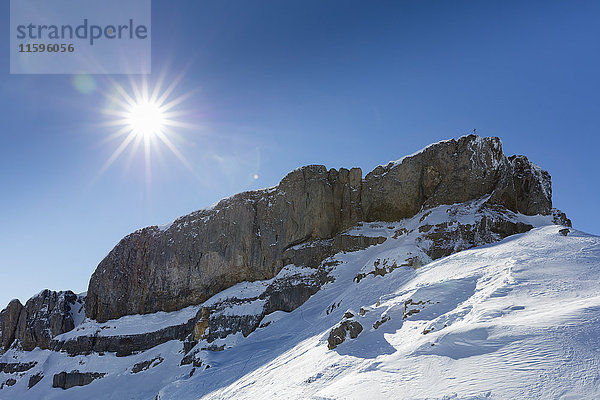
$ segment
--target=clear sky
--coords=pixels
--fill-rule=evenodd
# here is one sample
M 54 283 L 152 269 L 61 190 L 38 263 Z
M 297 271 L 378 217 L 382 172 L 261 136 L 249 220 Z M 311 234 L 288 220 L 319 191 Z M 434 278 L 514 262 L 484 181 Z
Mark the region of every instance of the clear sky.
M 361 167 L 365 173 L 380 164 L 413 152 L 433 142 L 466 134 L 476 128 L 480 135 L 501 137 L 506 154 L 524 154 L 552 174 L 555 206 L 564 210 L 579 230 L 600 234 L 598 160 L 600 113 L 600 1 L 355 1 L 303 0 L 243 1 L 157 0 L 152 3 L 152 83 L 163 70 L 167 82 L 183 76 L 172 97 L 193 93 L 179 106 L 189 127 L 178 129 L 171 139 L 188 162 L 187 167 L 164 146 L 152 154 L 152 167 L 148 182 L 144 152 L 127 150 L 101 173 L 103 167 L 121 142 L 108 139 L 112 130 L 98 125 L 105 121 L 106 96 L 116 83 L 127 85 L 127 76 L 97 76 L 78 78 L 66 75 L 9 75 L 8 28 L 0 38 L 0 55 L 3 67 L 0 77 L 0 309 L 14 297 L 23 301 L 43 289 L 86 291 L 90 275 L 107 252 L 126 234 L 148 225 L 165 223 L 237 192 L 275 185 L 288 171 L 305 164 L 324 164 L 329 167 Z M 2 3 L 2 26 L 9 26 L 8 1 Z

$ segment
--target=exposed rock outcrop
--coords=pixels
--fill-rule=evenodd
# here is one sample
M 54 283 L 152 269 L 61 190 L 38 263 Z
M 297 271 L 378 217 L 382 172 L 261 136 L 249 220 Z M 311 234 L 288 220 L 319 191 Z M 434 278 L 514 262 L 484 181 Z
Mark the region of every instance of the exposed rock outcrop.
M 192 330 L 196 319 L 192 319 L 185 323 L 180 325 L 169 326 L 154 332 L 150 332 L 128 335 L 103 336 L 98 334 L 91 336 L 79 336 L 66 340 L 61 340 L 55 339 L 51 341 L 49 346 L 51 350 L 65 352 L 72 356 L 76 355 L 89 354 L 92 352 L 102 353 L 107 352 L 114 352 L 118 356 L 127 356 L 137 352 L 144 351 L 171 340 L 184 340 Z
M 37 361 L 31 361 L 33 362 L 21 363 L 12 363 L 0 362 L 0 372 L 8 374 L 18 373 L 27 371 L 37 365 Z
M 303 268 L 303 273 L 284 270 L 283 276 L 278 276 L 270 282 L 266 282 L 262 291 L 257 291 L 256 296 L 239 298 L 230 296 L 207 305 L 201 309 L 201 317 L 195 325 L 193 335 L 195 343 L 201 341 L 205 344 L 202 348 L 210 350 L 218 350 L 222 348 L 211 343 L 218 339 L 222 339 L 239 332 L 246 336 L 258 328 L 261 321 L 265 316 L 276 311 L 283 311 L 288 312 L 292 311 L 304 303 L 311 296 L 318 291 L 321 286 L 330 279 L 328 275 L 331 266 L 323 265 L 318 268 Z
M 428 246 L 423 246 L 426 253 L 434 260 L 466 249 L 485 244 L 496 242 L 512 235 L 526 232 L 532 229 L 532 225 L 517 221 L 509 211 L 496 205 L 484 204 L 475 213 L 476 217 L 471 223 L 445 222 L 435 225 L 424 225 L 419 228 L 424 233 L 418 241 L 420 243 L 426 242 Z M 449 209 L 449 213 L 458 213 L 463 205 L 456 205 Z
M 0 312 L 0 331 L 1 345 L 0 352 L 2 349 L 7 350 L 14 341 L 20 314 L 23 309 L 23 305 L 16 299 L 11 301 L 5 309 Z
M 53 387 L 57 388 L 68 389 L 77 386 L 85 386 L 89 384 L 93 381 L 97 379 L 101 378 L 105 375 L 104 373 L 88 372 L 83 373 L 78 371 L 73 371 L 71 372 L 62 372 L 53 376 Z
M 42 372 L 30 376 L 28 383 L 28 388 L 30 389 L 42 380 L 44 376 Z
M 293 255 L 309 264 L 324 258 L 322 252 L 332 252 L 336 245 L 326 242 L 318 252 L 300 252 L 293 246 L 312 240 L 329 240 L 359 221 L 395 221 L 413 216 L 422 208 L 467 201 L 489 195 L 488 204 L 496 204 L 514 212 L 549 215 L 552 211 L 550 176 L 523 156 L 505 157 L 499 138 L 483 138 L 472 135 L 431 145 L 417 154 L 375 169 L 363 179 L 360 168 L 328 170 L 323 166 L 308 166 L 291 172 L 275 188 L 242 193 L 221 201 L 213 208 L 199 211 L 180 218 L 167 227 L 152 226 L 135 232 L 124 238 L 99 265 L 90 280 L 86 309 L 87 316 L 98 321 L 104 321 L 130 314 L 170 311 L 201 303 L 213 295 L 239 282 L 269 279 L 275 276 Z
M 291 246 L 314 238 L 330 238 L 360 218 L 360 170 L 328 170 L 322 166 L 309 166 L 289 173 L 276 189 L 242 193 L 221 201 L 212 209 L 199 211 L 178 219 L 167 228 L 149 227 L 136 232 L 123 239 L 100 264 L 90 280 L 86 309 L 87 317 L 103 321 L 129 314 L 176 310 L 191 304 L 199 304 L 216 293 L 239 282 L 273 278 L 283 266 L 282 252 Z
M 1 389 L 6 385 L 8 387 L 15 385 L 17 382 L 17 380 L 13 378 L 10 378 L 8 379 L 0 385 L 0 389 Z
M 71 312 L 73 307 L 78 300 L 77 295 L 70 291 L 60 292 L 44 290 L 27 301 L 24 307 L 18 300 L 11 301 L 5 310 L 0 313 L 0 327 L 2 342 L 1 350 L 7 350 L 17 339 L 25 351 L 33 350 L 36 346 L 47 350 L 51 339 L 58 335 L 74 329 L 74 320 Z
M 15 336 L 20 342 L 24 350 L 33 350 L 36 346 L 44 349 L 49 348 L 50 340 L 57 335 L 70 331 L 74 328 L 74 321 L 70 312 L 72 307 L 77 300 L 77 297 L 72 291 L 60 292 L 45 290 L 27 301 L 20 314 Z
M 158 356 L 152 359 L 138 363 L 136 363 L 132 368 L 132 374 L 134 374 L 147 370 L 156 366 L 163 362 L 165 360 L 160 356 Z
M 328 337 L 328 349 L 331 350 L 335 349 L 338 346 L 345 341 L 347 337 L 354 339 L 362 332 L 363 326 L 355 319 L 353 314 L 349 311 L 345 313 L 342 321 L 334 327 L 331 330 Z
M 422 208 L 467 201 L 490 194 L 489 202 L 526 214 L 550 214 L 552 206 L 550 176 L 522 156 L 505 157 L 499 138 L 483 138 L 472 135 L 431 145 L 417 154 L 375 169 L 363 179 L 359 168 L 328 170 L 323 166 L 309 166 L 290 172 L 276 188 L 243 193 L 221 201 L 213 208 L 196 212 L 180 218 L 166 228 L 154 226 L 137 231 L 124 238 L 99 265 L 90 280 L 86 312 L 88 317 L 102 321 L 130 314 L 176 310 L 192 304 L 199 304 L 211 296 L 239 282 L 273 278 L 281 269 L 292 246 L 309 240 L 329 239 L 359 221 L 394 221 L 413 216 Z
M 384 237 L 372 237 L 341 234 L 331 239 L 327 239 L 311 241 L 286 249 L 282 254 L 284 265 L 291 264 L 312 267 L 318 267 L 323 260 L 341 251 L 347 252 L 361 250 L 373 245 L 381 244 L 387 239 Z

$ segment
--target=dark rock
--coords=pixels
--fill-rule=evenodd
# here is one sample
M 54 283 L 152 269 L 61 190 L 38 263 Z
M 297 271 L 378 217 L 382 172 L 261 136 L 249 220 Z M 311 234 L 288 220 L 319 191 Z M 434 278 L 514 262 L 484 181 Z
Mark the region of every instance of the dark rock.
M 566 236 L 570 233 L 570 229 L 568 228 L 562 228 L 564 229 L 560 229 L 559 232 L 561 235 Z
M 42 380 L 44 376 L 43 373 L 38 373 L 33 375 L 29 378 L 28 387 L 29 389 L 36 385 L 38 383 Z
M 10 302 L 6 308 L 0 312 L 0 337 L 1 341 L 0 346 L 0 352 L 2 349 L 7 350 L 14 341 L 19 318 L 21 312 L 23 307 L 19 300 L 15 299 Z
M 557 209 L 552 209 L 553 220 L 554 224 L 558 225 L 562 225 L 568 227 L 572 227 L 572 224 L 570 219 L 568 219 L 565 213 Z
M 405 319 L 411 316 L 411 315 L 419 313 L 426 305 L 431 304 L 432 304 L 430 300 L 413 301 L 413 299 L 409 299 L 405 301 L 404 306 L 403 319 Z
M 18 373 L 27 371 L 37 365 L 37 361 L 32 361 L 25 363 L 10 363 L 0 362 L 0 372 L 8 374 Z
M 373 328 L 376 329 L 377 329 L 386 322 L 390 320 L 391 319 L 389 316 L 385 315 L 386 316 L 383 316 L 373 324 Z
M 10 378 L 5 382 L 6 386 L 11 386 L 15 385 L 17 381 L 13 378 Z
M 362 196 L 363 213 L 366 221 L 395 221 L 415 215 L 421 208 L 463 202 L 481 197 L 493 191 L 501 176 L 500 166 L 508 163 L 503 153 L 500 140 L 496 138 L 481 138 L 471 135 L 458 139 L 438 143 L 430 146 L 418 154 L 404 158 L 401 162 L 391 163 L 384 167 L 380 166 L 366 175 L 363 185 Z
M 77 386 L 85 386 L 89 384 L 93 381 L 102 378 L 106 373 L 87 372 L 83 373 L 78 371 L 73 371 L 71 372 L 62 372 L 53 376 L 53 383 L 52 387 L 57 388 L 68 389 Z
M 502 166 L 503 172 L 497 188 L 494 191 L 490 200 L 491 203 L 500 204 L 512 211 L 519 212 L 528 215 L 533 215 L 538 214 L 547 215 L 551 212 L 552 206 L 551 198 L 552 194 L 551 183 L 551 179 L 548 173 L 529 161 L 526 156 L 520 155 L 508 157 L 508 163 Z
M 316 268 L 321 264 L 323 260 L 336 254 L 342 251 L 347 252 L 362 250 L 374 245 L 382 244 L 387 239 L 384 237 L 377 237 L 357 236 L 344 234 L 340 234 L 331 239 L 325 240 L 320 240 L 308 242 L 301 246 L 289 248 L 284 251 L 282 255 L 284 265 L 291 264 Z
M 157 331 L 132 335 L 118 336 L 102 336 L 98 335 L 90 336 L 79 336 L 66 341 L 52 340 L 50 344 L 50 348 L 55 351 L 67 352 L 70 356 L 90 354 L 92 352 L 102 353 L 107 352 L 114 352 L 118 356 L 127 356 L 137 352 L 144 351 L 171 340 L 183 340 L 192 332 L 196 319 L 194 317 L 184 324 L 166 327 Z
M 132 373 L 135 374 L 148 369 L 156 366 L 163 362 L 164 360 L 162 357 L 158 356 L 152 359 L 138 363 L 136 363 L 132 368 Z
M 194 351 L 188 354 L 181 360 L 180 364 L 181 366 L 186 365 L 192 364 L 194 368 L 198 368 L 204 365 L 201 359 L 198 358 L 199 349 Z
M 502 239 L 515 234 L 524 233 L 532 229 L 533 226 L 519 222 L 513 221 L 507 211 L 494 207 L 484 205 L 479 211 L 480 218 L 473 224 L 462 224 L 458 223 L 450 224 L 446 222 L 434 226 L 427 230 L 427 234 L 420 238 L 419 243 L 424 240 L 432 244 L 423 249 L 433 260 L 464 250 L 481 245 L 496 242 Z
M 318 268 L 312 270 L 312 274 L 294 274 L 274 279 L 258 297 L 241 299 L 229 298 L 202 309 L 203 316 L 199 322 L 202 326 L 202 335 L 196 340 L 204 340 L 208 343 L 235 333 L 240 332 L 246 337 L 259 327 L 260 323 L 264 316 L 276 311 L 290 312 L 301 305 L 320 289 L 322 285 L 330 280 L 328 273 L 330 268 L 324 264 Z M 222 312 L 230 307 L 259 300 L 264 302 L 263 308 L 254 314 L 248 315 L 237 315 Z M 206 346 L 206 350 L 222 350 L 222 347 Z
M 24 350 L 28 351 L 38 347 L 45 349 L 49 348 L 50 340 L 57 335 L 70 331 L 74 328 L 74 322 L 70 312 L 78 297 L 72 291 L 60 292 L 45 290 L 27 301 L 20 314 L 15 334 L 16 337 L 20 342 Z
M 357 321 L 353 319 L 345 319 L 335 327 L 331 329 L 328 338 L 328 349 L 332 350 L 345 341 L 348 335 L 352 339 L 356 338 L 362 331 L 363 329 L 362 325 Z
M 383 262 L 379 259 L 376 260 L 373 265 L 374 269 L 368 272 L 358 273 L 353 279 L 356 283 L 360 283 L 361 280 L 370 275 L 375 276 L 384 276 L 398 268 L 402 267 L 419 268 L 422 264 L 419 258 L 415 256 L 406 259 L 405 263 L 398 264 L 394 261 L 389 264 L 387 259 L 384 259 Z

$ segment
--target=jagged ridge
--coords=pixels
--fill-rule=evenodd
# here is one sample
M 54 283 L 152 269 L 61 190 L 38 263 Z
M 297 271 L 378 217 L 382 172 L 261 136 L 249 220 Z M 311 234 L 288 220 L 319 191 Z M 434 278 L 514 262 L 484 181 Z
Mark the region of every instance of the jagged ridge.
M 363 178 L 359 168 L 328 170 L 323 166 L 307 166 L 291 172 L 275 188 L 242 193 L 221 201 L 213 208 L 196 212 L 180 218 L 168 227 L 148 227 L 133 233 L 122 240 L 99 265 L 90 281 L 86 306 L 86 315 L 101 322 L 130 314 L 170 311 L 201 303 L 213 295 L 239 282 L 273 278 L 281 269 L 285 262 L 284 252 L 294 245 L 311 240 L 331 238 L 360 221 L 395 221 L 413 216 L 423 208 L 469 201 L 489 194 L 488 202 L 525 215 L 550 214 L 552 206 L 550 176 L 523 156 L 505 157 L 499 138 L 484 138 L 471 135 L 431 145 L 417 154 L 375 169 Z
M 340 234 L 361 221 L 397 221 L 439 204 L 451 204 L 482 198 L 481 209 L 496 209 L 500 217 L 479 219 L 476 225 L 449 230 L 447 226 L 425 227 L 427 239 L 436 244 L 426 252 L 433 259 L 483 243 L 488 243 L 532 228 L 502 215 L 504 211 L 520 212 L 526 215 L 555 213 L 555 222 L 570 225 L 563 213 L 552 210 L 550 175 L 521 156 L 505 157 L 499 138 L 483 138 L 471 135 L 431 145 L 415 154 L 376 168 L 363 179 L 359 168 L 328 170 L 323 166 L 307 166 L 291 172 L 274 188 L 244 193 L 222 200 L 214 208 L 198 211 L 180 218 L 166 227 L 153 226 L 137 231 L 123 239 L 98 266 L 90 281 L 85 310 L 88 316 L 101 322 L 126 315 L 178 310 L 190 305 L 200 304 L 213 295 L 240 282 L 270 279 L 276 276 L 286 264 L 293 264 L 318 268 L 325 258 L 340 251 L 351 251 L 375 244 L 365 238 Z M 52 338 L 71 330 L 74 326 L 71 308 L 79 299 L 71 292 L 44 292 L 27 302 L 25 307 L 15 300 L 0 315 L 0 333 L 4 350 L 17 340 L 26 351 L 35 347 L 65 349 L 71 352 L 84 353 L 106 346 L 89 340 L 74 347 L 58 342 L 50 345 Z M 309 283 L 293 297 L 280 290 L 265 314 L 277 310 L 290 310 L 301 304 L 328 278 L 322 269 L 315 272 Z M 256 328 L 261 318 L 256 318 L 249 324 L 247 320 L 238 328 L 246 333 Z M 460 237 L 462 245 L 449 244 L 448 238 Z M 117 343 L 106 348 L 124 347 Z M 212 319 L 213 335 L 217 323 Z M 163 334 L 159 343 L 169 339 Z

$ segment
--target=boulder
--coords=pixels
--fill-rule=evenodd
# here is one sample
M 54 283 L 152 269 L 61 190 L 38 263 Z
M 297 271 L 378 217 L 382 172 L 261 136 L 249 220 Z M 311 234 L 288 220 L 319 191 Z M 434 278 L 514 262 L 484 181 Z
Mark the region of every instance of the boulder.
M 352 313 L 346 312 L 341 322 L 331 329 L 328 338 L 328 349 L 331 350 L 335 349 L 338 346 L 345 341 L 347 337 L 354 339 L 363 331 L 363 327 L 358 321 L 354 319 L 354 315 Z

